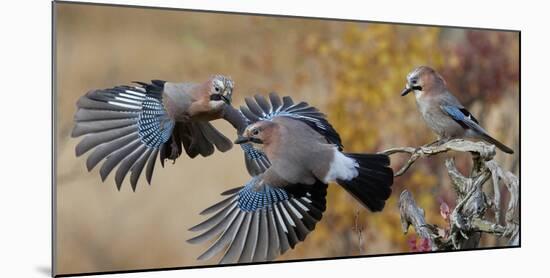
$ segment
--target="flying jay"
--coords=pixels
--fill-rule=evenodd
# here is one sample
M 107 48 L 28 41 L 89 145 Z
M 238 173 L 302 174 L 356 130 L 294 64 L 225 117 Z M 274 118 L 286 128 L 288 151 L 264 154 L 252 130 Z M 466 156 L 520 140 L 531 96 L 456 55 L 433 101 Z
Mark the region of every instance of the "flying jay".
M 76 147 L 76 155 L 80 156 L 92 150 L 85 163 L 89 171 L 102 161 L 104 161 L 100 169 L 100 175 L 103 182 L 116 166 L 115 182 L 119 190 L 129 172 L 132 189 L 135 190 L 139 177 L 145 168 L 146 181 L 150 184 L 157 156 L 163 166 L 165 159 L 175 160 L 185 151 L 189 157 L 193 158 L 200 154 L 205 157 L 210 155 L 217 149 L 222 152 L 232 149 L 232 142 L 212 126 L 209 121 L 225 118 L 242 132 L 246 126 L 244 118 L 231 104 L 234 83 L 230 78 L 217 74 L 203 83 L 173 83 L 154 79 L 151 83 L 136 82 L 137 86 L 117 86 L 112 88 L 89 91 L 77 101 L 77 110 L 74 117 L 75 124 L 72 133 L 72 137 L 84 136 Z M 262 155 L 246 144 L 242 146 L 246 156 L 248 168 L 252 175 L 264 171 L 269 162 Z M 250 159 L 255 159 L 251 164 Z
M 246 119 L 247 126 L 235 142 L 239 144 L 253 144 L 251 148 L 267 162 L 267 169 L 255 175 L 241 187 L 223 192 L 226 198 L 201 212 L 202 215 L 211 215 L 207 220 L 189 229 L 200 234 L 187 241 L 193 243 L 214 242 L 198 259 L 203 260 L 222 254 L 220 263 L 251 262 L 273 260 L 305 239 L 321 219 L 326 207 L 327 183 L 336 182 L 371 211 L 381 211 L 390 195 L 393 181 L 393 172 L 389 165 L 389 157 L 381 154 L 362 154 L 344 153 L 340 137 L 321 112 L 304 102 L 295 104 L 290 97 L 281 97 L 271 92 L 268 102 L 262 95 L 246 99 L 247 107 L 241 107 L 240 111 Z
M 426 66 L 420 66 L 411 71 L 407 76 L 407 81 L 406 86 L 400 95 L 405 96 L 410 92 L 414 92 L 416 99 L 417 106 L 424 120 L 427 124 L 439 137 L 435 143 L 443 143 L 451 139 L 460 138 L 469 138 L 480 139 L 495 145 L 504 152 L 512 154 L 513 150 L 503 144 L 489 135 L 486 130 L 481 127 L 478 121 L 451 93 L 448 89 L 445 81 L 442 76 L 433 69 Z

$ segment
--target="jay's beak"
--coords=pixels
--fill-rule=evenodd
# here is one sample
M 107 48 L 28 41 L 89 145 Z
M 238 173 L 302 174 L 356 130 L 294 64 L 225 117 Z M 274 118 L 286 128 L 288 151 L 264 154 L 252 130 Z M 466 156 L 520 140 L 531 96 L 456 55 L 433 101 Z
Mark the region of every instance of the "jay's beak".
M 226 91 L 222 94 L 224 95 L 221 95 L 223 102 L 228 103 L 226 104 L 231 105 L 231 91 Z
M 260 139 L 252 137 L 238 136 L 238 138 L 233 142 L 236 144 L 241 144 L 249 142 L 252 142 L 258 144 L 263 144 L 263 141 Z
M 421 91 L 422 89 L 422 87 L 417 85 L 415 86 L 411 86 L 407 84 L 405 89 L 401 92 L 401 96 L 405 96 L 406 95 L 412 91 Z
M 239 135 L 237 139 L 233 142 L 236 144 L 241 144 L 246 143 L 251 141 L 251 138 L 247 137 L 246 137 Z
M 231 105 L 231 95 L 229 94 L 223 94 L 225 95 L 219 94 L 212 94 L 214 95 L 210 95 L 210 100 L 217 101 L 221 100 L 225 103 L 229 105 Z
M 401 91 L 401 96 L 405 96 L 406 95 L 412 91 L 412 88 L 407 85 L 405 89 L 403 89 L 402 93 Z

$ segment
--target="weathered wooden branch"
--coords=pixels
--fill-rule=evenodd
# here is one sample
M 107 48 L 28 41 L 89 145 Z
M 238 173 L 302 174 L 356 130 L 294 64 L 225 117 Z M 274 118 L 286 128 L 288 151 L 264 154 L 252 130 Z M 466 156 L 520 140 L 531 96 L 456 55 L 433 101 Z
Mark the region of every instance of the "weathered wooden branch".
M 397 153 L 407 153 L 411 155 L 409 159 L 395 175 L 396 176 L 401 176 L 411 167 L 414 162 L 420 158 L 427 157 L 441 153 L 450 151 L 465 152 L 470 152 L 475 153 L 486 160 L 492 159 L 496 153 L 495 152 L 495 146 L 486 144 L 482 142 L 473 142 L 460 139 L 455 139 L 440 145 L 434 146 L 422 146 L 418 148 L 408 147 L 391 148 L 380 153 L 391 155 Z
M 402 229 L 405 234 L 407 233 L 410 226 L 412 225 L 416 231 L 417 234 L 421 237 L 428 240 L 432 251 L 439 250 L 440 246 L 439 246 L 442 238 L 436 226 L 427 224 L 425 218 L 425 214 L 422 208 L 418 207 L 412 195 L 409 191 L 405 190 L 400 194 L 399 204 L 401 219 Z
M 519 245 L 519 180 L 515 175 L 502 169 L 493 159 L 495 155 L 495 146 L 480 142 L 472 142 L 460 139 L 456 139 L 437 146 L 424 146 L 417 148 L 407 147 L 391 149 L 381 152 L 389 155 L 400 153 L 407 153 L 411 156 L 394 176 L 403 175 L 418 159 L 450 151 L 463 152 L 471 152 L 473 161 L 473 165 L 469 176 L 465 176 L 456 169 L 454 158 L 446 159 L 445 164 L 451 181 L 452 187 L 457 196 L 457 204 L 450 214 L 449 221 L 448 233 L 442 228 L 427 223 L 425 219 L 424 210 L 417 205 L 411 193 L 405 190 L 401 193 L 399 203 L 403 232 L 407 234 L 409 226 L 413 227 L 419 236 L 429 241 L 432 250 L 451 250 L 473 248 L 478 247 L 481 234 L 486 233 L 502 237 L 508 237 L 508 246 Z M 500 187 L 501 183 L 510 193 L 510 198 L 504 219 L 505 225 L 501 225 L 500 208 Z M 488 180 L 492 180 L 494 195 L 490 201 L 483 189 Z M 494 222 L 485 218 L 485 214 L 488 209 L 492 209 L 495 215 Z

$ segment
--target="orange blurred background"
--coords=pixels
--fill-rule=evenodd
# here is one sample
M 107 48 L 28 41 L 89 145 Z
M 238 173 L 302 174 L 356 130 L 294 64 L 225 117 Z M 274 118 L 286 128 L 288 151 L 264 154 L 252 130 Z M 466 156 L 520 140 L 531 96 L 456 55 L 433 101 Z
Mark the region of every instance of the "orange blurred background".
M 241 185 L 248 180 L 240 147 L 205 158 L 181 158 L 163 169 L 157 164 L 151 187 L 142 180 L 134 193 L 127 182 L 119 193 L 111 176 L 102 184 L 97 168 L 88 174 L 85 165 L 85 156 L 77 158 L 74 152 L 78 139 L 69 138 L 76 100 L 88 90 L 126 84 L 134 80 L 202 81 L 217 73 L 231 76 L 235 82 L 234 103 L 241 106 L 245 96 L 273 91 L 306 101 L 324 111 L 341 136 L 346 150 L 353 152 L 375 152 L 397 146 L 417 146 L 432 142 L 435 138 L 422 121 L 412 97 L 399 97 L 407 73 L 414 67 L 424 64 L 436 68 L 447 81 L 452 91 L 494 137 L 516 150 L 513 156 L 498 153 L 497 160 L 504 168 L 519 173 L 519 33 L 510 32 L 274 17 L 60 3 L 55 3 L 57 143 L 57 222 L 56 249 L 58 274 L 215 264 L 217 260 L 203 262 L 194 260 L 208 246 L 187 244 L 185 240 L 193 236 L 187 229 L 202 220 L 198 212 L 220 199 L 219 192 Z M 410 236 L 402 234 L 397 205 L 399 193 L 405 188 L 409 189 L 426 212 L 428 222 L 444 226 L 444 221 L 438 213 L 442 200 L 454 208 L 454 197 L 443 162 L 446 155 L 417 162 L 403 177 L 396 178 L 392 195 L 383 212 L 374 214 L 364 209 L 338 186 L 329 186 L 327 210 L 314 232 L 294 250 L 288 252 L 278 260 L 410 252 L 407 242 Z M 466 174 L 471 161 L 466 154 L 454 154 L 457 158 L 457 166 Z M 236 133 L 228 123 L 215 121 L 214 125 L 231 139 Z M 506 242 L 490 236 L 483 236 L 482 247 L 501 246 Z M 391 163 L 396 170 L 406 157 L 394 156 Z

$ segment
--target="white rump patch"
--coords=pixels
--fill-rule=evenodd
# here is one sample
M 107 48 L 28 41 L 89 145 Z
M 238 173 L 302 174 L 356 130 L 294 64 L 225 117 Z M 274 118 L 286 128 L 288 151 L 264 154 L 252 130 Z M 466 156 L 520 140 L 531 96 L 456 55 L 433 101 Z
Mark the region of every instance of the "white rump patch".
M 328 173 L 326 175 L 323 180 L 326 183 L 333 182 L 338 179 L 343 180 L 350 180 L 358 176 L 358 170 L 359 164 L 355 160 L 351 158 L 346 156 L 335 148 L 334 149 L 334 155 L 333 159 L 330 164 Z

